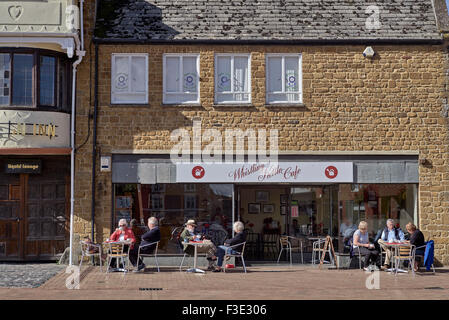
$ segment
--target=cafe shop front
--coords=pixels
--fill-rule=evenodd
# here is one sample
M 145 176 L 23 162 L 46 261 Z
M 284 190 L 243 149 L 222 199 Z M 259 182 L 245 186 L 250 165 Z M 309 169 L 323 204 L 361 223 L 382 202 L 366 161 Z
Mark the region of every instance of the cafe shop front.
M 296 155 L 280 156 L 278 162 L 264 163 L 252 162 L 234 163 L 172 163 L 167 155 L 113 154 L 112 161 L 113 207 L 111 228 L 115 228 L 119 219 L 136 219 L 144 224 L 151 215 L 159 218 L 162 237 L 160 246 L 162 254 L 180 254 L 179 247 L 172 237 L 173 228 L 180 227 L 189 219 L 195 219 L 199 231 L 206 233 L 212 228 L 220 228 L 226 231 L 228 237 L 233 237 L 232 224 L 236 221 L 244 222 L 249 242 L 257 245 L 249 245 L 247 255 L 251 260 L 277 260 L 279 236 L 285 234 L 306 239 L 312 237 L 330 235 L 337 240 L 338 251 L 344 252 L 343 237 L 347 228 L 355 228 L 362 219 L 368 222 L 370 234 L 374 237 L 378 230 L 384 226 L 387 218 L 395 218 L 403 229 L 410 220 L 418 225 L 418 162 L 416 156 L 308 156 Z

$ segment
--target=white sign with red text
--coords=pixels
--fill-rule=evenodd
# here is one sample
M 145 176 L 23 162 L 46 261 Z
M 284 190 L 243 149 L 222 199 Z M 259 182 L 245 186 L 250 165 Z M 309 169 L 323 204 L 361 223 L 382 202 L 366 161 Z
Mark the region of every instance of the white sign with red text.
M 353 183 L 353 162 L 273 162 L 271 163 L 176 163 L 176 182 L 183 183 L 285 183 Z

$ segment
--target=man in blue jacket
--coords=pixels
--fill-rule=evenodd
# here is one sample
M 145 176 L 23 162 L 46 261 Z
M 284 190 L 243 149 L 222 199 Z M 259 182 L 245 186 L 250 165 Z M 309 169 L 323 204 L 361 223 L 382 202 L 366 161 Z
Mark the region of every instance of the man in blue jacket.
M 386 223 L 386 227 L 384 229 L 378 242 L 379 244 L 386 253 L 386 258 L 384 264 L 380 269 L 385 270 L 390 267 L 390 263 L 392 256 L 392 252 L 390 248 L 386 244 L 390 242 L 397 242 L 405 240 L 403 231 L 399 228 L 395 227 L 395 221 L 392 219 L 388 219 Z
M 150 245 L 149 244 L 160 241 L 161 237 L 160 231 L 158 225 L 158 220 L 154 217 L 150 217 L 148 220 L 148 225 L 149 231 L 143 234 L 141 238 L 142 240 L 140 244 L 141 249 L 140 252 L 142 254 L 151 254 L 154 250 L 156 248 L 156 244 Z M 135 267 L 137 263 L 138 252 L 139 248 L 136 246 L 130 251 L 129 258 L 131 262 Z M 138 262 L 139 263 L 138 267 L 136 271 L 140 271 L 144 269 L 145 265 L 140 258 Z

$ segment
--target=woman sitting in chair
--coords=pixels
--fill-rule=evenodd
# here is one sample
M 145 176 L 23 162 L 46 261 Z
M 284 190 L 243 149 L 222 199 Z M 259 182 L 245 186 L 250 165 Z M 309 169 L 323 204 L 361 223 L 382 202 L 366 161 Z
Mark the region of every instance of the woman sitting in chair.
M 192 256 L 194 255 L 194 247 L 185 243 L 193 240 L 203 240 L 203 245 L 197 248 L 197 253 L 206 253 L 206 257 L 209 262 L 208 270 L 214 270 L 214 263 L 216 260 L 215 251 L 216 253 L 217 249 L 213 243 L 209 240 L 204 240 L 204 236 L 198 233 L 195 233 L 195 227 L 197 226 L 194 220 L 187 220 L 186 226 L 184 230 L 180 236 L 180 241 L 182 241 L 184 253 L 188 254 Z
M 222 272 L 222 265 L 225 254 L 237 254 L 238 251 L 241 250 L 241 246 L 237 246 L 233 248 L 229 248 L 236 245 L 246 242 L 246 235 L 243 230 L 244 230 L 244 224 L 239 221 L 234 223 L 233 227 L 235 234 L 234 238 L 228 239 L 226 240 L 224 245 L 219 246 L 217 249 L 217 258 L 218 256 L 217 266 L 213 272 Z
M 129 249 L 132 250 L 134 245 L 136 241 L 134 234 L 131 228 L 128 228 L 127 222 L 126 219 L 120 219 L 119 222 L 119 229 L 118 227 L 112 235 L 111 235 L 109 240 L 115 242 L 121 241 L 122 242 L 126 241 L 130 241 Z M 125 245 L 123 251 L 126 252 L 128 251 L 128 245 Z M 115 261 L 114 262 L 115 258 L 114 257 L 111 261 L 110 265 L 114 265 Z
M 411 222 L 406 225 L 406 229 L 410 235 L 410 240 L 408 241 L 407 242 L 416 247 L 423 247 L 415 250 L 415 259 L 414 272 L 418 271 L 420 259 L 417 262 L 416 257 L 417 256 L 424 256 L 425 252 L 425 240 L 423 233 L 412 223 Z
M 375 248 L 374 244 L 369 243 L 369 237 L 367 229 L 368 223 L 362 220 L 359 224 L 358 230 L 355 231 L 353 237 L 353 252 L 360 255 L 365 257 L 364 262 L 364 270 L 368 272 L 368 268 L 370 261 L 375 264 L 377 260 L 379 252 Z

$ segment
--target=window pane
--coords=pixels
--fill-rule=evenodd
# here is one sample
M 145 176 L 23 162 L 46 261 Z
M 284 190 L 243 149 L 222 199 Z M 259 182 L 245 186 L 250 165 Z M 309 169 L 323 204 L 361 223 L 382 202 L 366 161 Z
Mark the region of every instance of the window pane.
M 60 61 L 58 64 L 59 87 L 59 92 L 58 90 L 59 97 L 58 106 L 63 110 L 70 110 L 71 100 L 70 102 L 68 87 L 69 83 L 67 66 L 67 62 L 65 61 Z
M 298 58 L 296 57 L 286 57 L 285 60 L 285 91 L 290 92 L 297 92 L 298 90 L 298 72 L 299 66 Z
M 268 92 L 281 92 L 282 90 L 282 58 L 280 57 L 271 57 L 269 58 L 268 59 Z
M 9 99 L 10 97 L 10 54 L 0 54 L 0 105 L 9 105 L 10 101 Z
M 218 57 L 217 62 L 217 70 L 216 74 L 217 88 L 218 92 L 232 91 L 231 90 L 231 58 L 229 57 Z
M 167 57 L 166 59 L 165 80 L 166 78 L 165 83 L 166 92 L 179 92 L 179 68 L 180 58 L 178 57 Z
M 33 55 L 29 54 L 14 54 L 13 71 L 13 91 L 12 104 L 17 105 L 32 105 L 32 86 Z
M 248 92 L 248 58 L 246 57 L 235 57 L 234 62 L 234 91 L 237 92 Z
M 146 92 L 147 88 L 146 83 L 146 75 L 147 71 L 146 64 L 146 58 L 144 57 L 132 57 L 131 60 L 131 88 L 132 92 L 140 92 L 138 93 Z
M 42 56 L 40 58 L 40 80 L 39 84 L 40 88 L 40 104 L 43 105 L 54 106 L 55 104 L 54 98 L 55 94 L 55 74 L 56 60 L 54 57 Z
M 195 57 L 184 57 L 183 60 L 183 91 L 186 92 L 197 92 L 197 85 L 198 77 L 196 65 L 197 65 L 197 58 Z
M 113 92 L 115 93 L 128 92 L 129 90 L 129 61 L 128 57 L 126 57 L 116 56 L 114 60 L 115 62 L 115 73 L 113 76 Z

